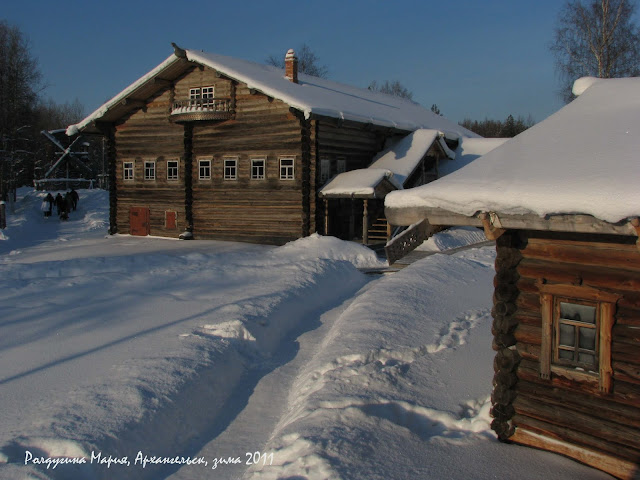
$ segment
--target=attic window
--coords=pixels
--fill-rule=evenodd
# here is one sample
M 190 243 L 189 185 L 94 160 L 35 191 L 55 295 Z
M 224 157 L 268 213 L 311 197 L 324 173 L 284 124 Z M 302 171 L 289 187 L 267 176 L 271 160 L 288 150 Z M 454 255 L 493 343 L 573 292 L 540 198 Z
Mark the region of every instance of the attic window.
M 545 379 L 551 379 L 552 374 L 575 381 L 593 383 L 597 384 L 601 392 L 610 393 L 612 388 L 612 332 L 616 304 L 621 295 L 602 291 L 590 287 L 560 284 L 556 285 L 539 284 L 541 299 L 542 335 L 540 358 L 540 376 Z
M 214 86 L 208 86 L 204 87 L 198 87 L 190 88 L 189 95 L 190 102 L 190 106 L 195 107 L 213 107 L 214 103 Z

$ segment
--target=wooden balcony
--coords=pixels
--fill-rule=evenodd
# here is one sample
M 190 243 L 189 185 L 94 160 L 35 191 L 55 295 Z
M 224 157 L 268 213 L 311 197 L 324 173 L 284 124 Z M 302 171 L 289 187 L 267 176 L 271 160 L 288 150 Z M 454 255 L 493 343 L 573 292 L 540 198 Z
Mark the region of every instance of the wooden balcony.
M 232 118 L 234 113 L 232 106 L 231 99 L 225 98 L 203 98 L 201 99 L 191 99 L 175 101 L 173 104 L 171 114 L 171 120 L 178 123 L 195 121 L 214 120 L 226 120 Z

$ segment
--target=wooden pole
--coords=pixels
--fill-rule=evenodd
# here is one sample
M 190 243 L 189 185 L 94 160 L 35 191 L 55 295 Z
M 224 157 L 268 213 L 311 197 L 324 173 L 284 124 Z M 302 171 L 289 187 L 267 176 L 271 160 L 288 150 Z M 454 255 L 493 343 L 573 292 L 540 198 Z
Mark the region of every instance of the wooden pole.
M 325 197 L 324 200 L 325 208 L 324 229 L 325 235 L 328 236 L 329 234 L 329 213 L 328 198 Z
M 368 200 L 364 198 L 363 219 L 363 232 L 362 236 L 363 240 L 362 241 L 364 245 L 368 244 Z

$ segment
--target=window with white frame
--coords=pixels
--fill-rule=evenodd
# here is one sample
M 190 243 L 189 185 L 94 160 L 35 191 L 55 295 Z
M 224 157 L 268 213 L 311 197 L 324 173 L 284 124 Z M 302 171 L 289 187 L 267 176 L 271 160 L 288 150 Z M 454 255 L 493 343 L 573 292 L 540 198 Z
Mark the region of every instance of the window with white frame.
M 330 177 L 331 163 L 329 158 L 321 158 L 320 163 L 320 181 L 321 183 L 325 183 Z
M 199 160 L 198 166 L 199 174 L 199 179 L 202 180 L 207 180 L 211 179 L 211 160 L 209 159 L 201 159 L 203 160 Z
M 134 162 L 123 162 L 123 180 L 127 181 L 131 181 L 134 180 Z
M 224 158 L 224 180 L 237 180 L 237 158 Z
M 346 159 L 344 158 L 338 158 L 337 161 L 337 173 L 344 173 L 346 170 Z
M 154 161 L 145 161 L 144 164 L 144 179 L 147 180 L 155 180 L 156 176 L 156 162 Z
M 178 180 L 178 161 L 172 160 L 171 161 L 167 161 L 167 180 L 173 181 Z
M 600 392 L 609 393 L 612 389 L 612 332 L 616 304 L 621 295 L 599 290 L 591 287 L 560 284 L 556 285 L 540 284 L 542 327 L 542 338 L 540 356 L 540 376 L 545 379 L 550 379 L 552 373 L 575 380 L 598 384 Z
M 265 158 L 251 158 L 251 179 L 257 180 L 261 179 L 265 179 L 265 168 L 266 162 Z
M 293 180 L 295 172 L 294 171 L 295 159 L 292 157 L 280 157 L 280 180 Z
M 189 92 L 190 106 L 200 106 L 209 107 L 213 106 L 214 100 L 214 86 L 208 86 L 204 87 L 198 87 L 190 88 Z
M 202 87 L 202 103 L 203 107 L 213 107 L 214 105 L 214 87 L 212 86 L 208 86 L 206 87 Z

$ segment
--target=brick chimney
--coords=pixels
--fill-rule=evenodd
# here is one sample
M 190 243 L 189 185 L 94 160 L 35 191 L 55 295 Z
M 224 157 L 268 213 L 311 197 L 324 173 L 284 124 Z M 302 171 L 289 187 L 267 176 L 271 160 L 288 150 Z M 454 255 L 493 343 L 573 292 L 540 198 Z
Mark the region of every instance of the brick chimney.
M 298 60 L 293 49 L 289 49 L 285 57 L 285 77 L 289 80 L 294 83 L 298 83 Z

